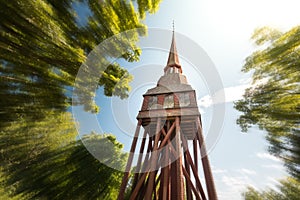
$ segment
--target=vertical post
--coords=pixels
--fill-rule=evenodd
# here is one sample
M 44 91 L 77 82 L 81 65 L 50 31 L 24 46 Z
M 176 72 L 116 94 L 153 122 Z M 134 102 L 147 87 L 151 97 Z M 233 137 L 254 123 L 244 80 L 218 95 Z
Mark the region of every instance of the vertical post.
M 195 137 L 193 140 L 193 149 L 194 153 L 193 151 L 194 155 L 194 160 L 195 166 L 198 172 L 198 153 L 197 144 L 197 140 Z
M 163 200 L 168 200 L 170 196 L 169 176 L 169 172 L 170 168 L 169 163 L 169 147 L 167 143 L 167 147 L 165 149 L 166 154 L 165 159 L 166 164 L 165 168 L 162 169 L 165 171 L 164 176 L 164 182 L 163 189 L 165 194 L 163 194 Z
M 193 146 L 194 160 L 195 166 L 198 172 L 198 149 L 197 145 L 198 135 L 197 131 L 195 130 L 195 126 L 196 128 L 197 130 L 197 125 L 196 127 L 195 124 L 192 125 L 193 133 L 195 133 L 195 137 L 193 139 Z M 200 147 L 199 148 L 200 150 Z
M 161 173 L 160 182 L 159 195 L 159 199 L 162 200 L 168 200 L 169 190 L 169 146 L 167 142 L 166 145 L 162 146 L 160 146 L 161 154 Z M 164 129 L 162 129 L 162 133 L 166 136 L 165 132 L 164 134 Z M 169 130 L 167 129 L 166 131 L 168 132 Z
M 147 137 L 149 138 L 147 150 L 146 156 L 145 156 L 142 168 L 143 173 L 145 172 L 148 164 L 151 151 L 152 147 L 153 149 L 152 144 L 152 137 Z
M 133 184 L 132 187 L 132 191 L 135 187 L 136 183 L 137 183 L 140 172 L 142 159 L 145 145 L 147 133 L 146 129 L 144 132 L 142 141 L 140 149 L 139 154 L 136 170 L 134 173 L 135 173 L 134 178 Z
M 192 197 L 191 188 L 187 186 L 188 182 L 187 178 L 188 179 L 186 176 L 186 184 L 185 189 L 186 187 L 186 192 L 187 200 L 192 200 Z M 186 157 L 186 153 L 184 153 L 184 157 L 185 165 L 186 172 L 188 176 L 189 178 L 190 176 L 190 171 L 189 164 Z
M 209 200 L 218 200 L 217 195 L 213 178 L 209 162 L 205 144 L 202 132 L 202 126 L 199 117 L 198 117 L 196 121 L 197 127 L 198 137 L 200 149 L 201 154 L 200 154 L 202 158 L 202 162 L 204 173 L 207 189 Z
M 177 175 L 173 177 L 174 179 L 175 185 L 172 185 L 172 199 L 184 200 L 183 178 L 182 165 L 182 163 L 181 140 L 180 137 L 180 128 L 179 117 L 176 117 L 175 120 L 176 130 L 174 140 L 175 138 L 175 146 L 177 155 L 176 162 L 175 160 L 173 164 L 174 169 L 171 170 Z M 173 195 L 175 195 L 175 198 L 173 198 Z
M 134 154 L 139 134 L 142 121 L 143 120 L 139 120 L 137 124 L 137 125 L 133 141 L 131 147 L 130 152 L 127 163 L 121 185 L 120 190 L 118 197 L 118 200 L 123 200 L 124 198 L 124 197 L 126 186 L 127 185 L 130 173 L 130 169 L 132 164 Z
M 157 122 L 155 138 L 153 147 L 152 154 L 150 160 L 150 169 L 149 180 L 146 192 L 145 197 L 146 200 L 151 200 L 152 198 L 153 187 L 155 179 L 155 169 L 157 165 L 158 151 L 157 152 L 158 146 L 158 142 L 160 138 L 160 136 L 161 130 L 160 132 L 161 126 L 161 119 L 159 118 L 157 118 Z
M 187 200 L 191 200 L 193 199 L 192 196 L 192 192 L 190 187 L 188 187 L 188 181 L 190 180 L 187 180 L 190 176 L 190 164 L 187 159 L 187 154 L 186 156 L 188 149 L 188 145 L 187 140 L 186 140 L 184 135 L 181 135 L 183 145 L 184 153 L 183 152 L 184 157 L 185 169 L 188 176 L 185 176 L 186 180 L 186 186 L 185 185 L 186 190 L 186 194 Z

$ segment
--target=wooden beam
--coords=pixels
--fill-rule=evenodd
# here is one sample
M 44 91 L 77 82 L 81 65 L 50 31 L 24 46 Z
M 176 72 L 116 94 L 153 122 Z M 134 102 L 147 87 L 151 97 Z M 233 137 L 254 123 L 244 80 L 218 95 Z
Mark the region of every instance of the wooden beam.
M 188 150 L 186 152 L 185 150 L 186 158 L 188 162 L 191 167 L 192 171 L 193 172 L 197 187 L 200 193 L 203 200 L 206 200 L 206 197 L 202 186 L 200 181 L 198 171 L 195 166 L 193 162 L 192 158 Z M 186 149 L 187 148 L 189 147 L 186 147 L 186 142 L 183 142 L 183 147 L 184 145 Z M 184 141 L 185 139 L 183 136 L 182 139 Z
M 142 141 L 140 149 L 139 154 L 138 160 L 135 173 L 134 177 L 133 186 L 132 184 L 132 189 L 136 187 L 135 186 L 137 182 L 139 176 L 141 165 L 143 155 L 146 139 L 147 134 L 146 129 L 144 132 Z
M 181 140 L 180 126 L 179 119 L 180 121 L 179 117 L 176 117 L 175 121 L 176 125 L 175 144 L 177 155 L 178 156 L 176 161 L 173 163 L 175 163 L 176 177 L 176 187 L 175 187 L 177 199 L 180 200 L 184 200 L 183 181 L 182 163 Z
M 210 200 L 216 200 L 218 199 L 217 195 L 213 178 L 209 162 L 205 144 L 202 132 L 202 127 L 201 122 L 199 118 L 197 118 L 196 122 L 198 135 L 197 133 L 199 143 L 202 160 L 202 164 L 204 172 L 205 179 L 208 193 L 208 196 Z
M 147 167 L 148 163 L 152 148 L 153 144 L 152 146 L 152 137 L 149 137 L 148 145 L 147 150 L 147 152 L 145 156 L 144 161 L 142 168 L 142 173 L 145 172 Z
M 146 178 L 148 174 L 148 172 L 145 172 L 140 178 L 137 183 L 136 186 L 131 194 L 130 199 L 131 200 L 135 200 L 138 194 L 139 190 L 140 190 L 142 185 L 143 185 Z
M 161 119 L 159 118 L 157 118 L 157 125 L 156 130 L 155 139 L 153 147 L 152 154 L 150 160 L 150 168 L 149 181 L 146 192 L 145 196 L 145 200 L 151 200 L 152 198 L 153 188 L 155 177 L 155 171 L 154 171 L 157 166 L 158 150 L 157 152 L 158 146 L 158 142 L 160 138 L 161 130 Z
M 133 141 L 131 147 L 130 152 L 127 163 L 124 174 L 121 185 L 120 190 L 118 197 L 118 200 L 123 200 L 125 192 L 129 177 L 134 154 L 136 147 L 137 142 L 139 133 L 140 132 L 141 122 L 143 121 L 139 120 L 137 125 Z
M 197 144 L 197 140 L 195 137 L 193 141 L 193 146 L 194 160 L 195 166 L 198 172 L 198 151 Z
M 170 197 L 170 185 L 169 181 L 170 177 L 169 178 L 170 174 L 170 165 L 168 164 L 169 162 L 169 148 L 166 148 L 166 152 L 165 156 L 166 154 L 165 160 L 166 164 L 167 164 L 165 168 L 163 168 L 164 172 L 164 178 L 163 176 L 164 180 L 163 191 L 164 191 L 162 200 L 168 200 Z
M 185 170 L 188 175 L 189 178 L 190 176 L 190 169 L 189 162 L 188 162 L 186 157 L 186 153 L 184 152 L 183 154 L 184 156 Z M 185 189 L 186 187 L 186 194 L 187 200 L 192 200 L 192 197 L 191 188 L 186 186 Z M 186 142 L 185 140 L 183 141 L 182 139 L 182 142 Z M 188 149 L 185 149 L 185 151 L 188 151 Z M 184 137 L 183 134 L 182 137 Z M 188 144 L 184 145 L 187 146 L 187 145 Z M 187 183 L 188 180 L 186 180 Z M 187 177 L 185 178 L 187 179 Z
M 182 166 L 183 173 L 186 179 L 188 185 L 192 190 L 194 192 L 194 196 L 195 195 L 197 200 L 201 200 L 201 199 L 197 190 L 192 182 L 188 173 L 184 167 Z
M 163 128 L 162 131 L 165 135 L 166 134 L 165 136 L 163 140 L 160 144 L 159 149 L 163 148 L 166 143 L 169 139 L 172 134 L 173 131 L 175 127 L 175 122 L 174 122 L 171 127 L 168 131 L 169 132 L 165 133 L 165 131 Z

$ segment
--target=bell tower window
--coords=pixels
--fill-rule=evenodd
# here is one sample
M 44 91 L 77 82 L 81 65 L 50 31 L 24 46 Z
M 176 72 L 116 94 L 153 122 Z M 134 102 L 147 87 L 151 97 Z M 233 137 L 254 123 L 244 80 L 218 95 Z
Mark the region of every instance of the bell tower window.
M 164 99 L 164 103 L 163 108 L 173 108 L 174 106 L 174 101 L 173 94 L 169 94 L 171 95 L 166 95 Z
M 148 110 L 157 109 L 157 96 L 151 96 L 149 97 L 148 106 Z
M 185 107 L 190 105 L 190 100 L 189 93 L 180 93 L 179 96 L 179 101 L 180 107 Z

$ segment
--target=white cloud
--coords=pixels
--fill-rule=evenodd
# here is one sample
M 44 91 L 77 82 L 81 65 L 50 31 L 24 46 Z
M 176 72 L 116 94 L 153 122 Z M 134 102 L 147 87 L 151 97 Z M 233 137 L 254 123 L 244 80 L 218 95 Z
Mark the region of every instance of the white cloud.
M 218 91 L 211 96 L 212 95 L 206 95 L 200 98 L 198 101 L 199 106 L 202 107 L 206 108 L 212 106 L 213 104 L 217 104 L 231 102 L 241 99 L 243 94 L 244 94 L 245 89 L 249 87 L 249 84 L 244 84 L 242 85 L 235 86 L 231 87 L 228 87 Z
M 237 177 L 231 176 L 223 176 L 222 178 L 222 182 L 229 186 L 237 186 L 236 189 L 240 188 L 244 188 L 245 186 L 245 182 L 247 182 L 248 178 L 247 176 L 235 176 Z
M 240 193 L 244 191 L 247 187 L 251 186 L 255 188 L 255 187 L 252 180 L 246 175 L 240 176 L 230 176 L 224 175 L 221 180 L 222 180 L 223 183 L 228 186 L 232 189 L 236 191 L 234 192 L 238 192 Z
M 273 177 L 267 177 L 267 181 L 268 180 L 274 184 L 272 185 L 279 185 L 280 183 L 278 180 Z
M 226 173 L 227 171 L 228 170 L 220 169 L 213 169 L 212 172 L 213 174 L 217 174 Z
M 280 170 L 284 170 L 284 169 L 283 165 L 275 164 L 268 164 L 266 165 L 262 165 L 263 168 L 268 168 Z
M 203 97 L 198 100 L 198 103 L 200 107 L 206 107 L 204 108 L 210 107 L 213 103 L 212 99 L 210 95 L 207 95 Z
M 242 99 L 242 97 L 246 89 L 251 87 L 254 88 L 259 85 L 264 84 L 269 80 L 269 77 L 258 80 L 254 83 L 253 80 L 250 76 L 250 78 L 242 79 L 239 81 L 240 85 L 229 87 L 222 89 L 211 95 L 206 95 L 200 98 L 198 101 L 199 106 L 202 107 L 206 108 L 216 104 L 231 102 L 236 101 Z
M 272 177 L 267 177 L 268 183 L 266 185 L 267 187 L 272 189 L 278 192 L 280 192 L 279 188 L 276 186 L 280 185 L 280 182 L 276 179 L 275 179 Z
M 244 78 L 239 80 L 239 83 L 245 85 L 245 84 L 250 85 L 253 79 L 251 78 L 253 77 L 247 77 L 249 78 Z
M 254 184 L 253 180 L 251 179 L 249 174 L 245 173 L 238 173 L 238 171 L 236 168 L 235 170 L 219 168 L 213 165 L 211 167 L 215 182 L 219 199 L 229 200 L 238 200 L 243 199 L 241 195 L 246 189 L 249 185 L 253 186 Z M 241 170 L 244 171 L 248 171 L 246 170 Z
M 258 174 L 253 170 L 242 168 L 243 169 L 239 169 L 238 172 L 244 174 L 253 175 Z
M 213 174 L 217 174 L 220 175 L 218 174 L 228 173 L 228 170 L 226 169 L 222 169 L 217 167 L 213 165 L 211 165 L 212 172 Z
M 251 186 L 252 187 L 256 188 L 256 184 L 252 179 L 251 177 L 255 174 L 257 174 L 253 171 L 248 169 L 243 168 L 241 169 L 237 169 L 228 171 L 226 170 L 220 170 L 216 169 L 217 172 L 219 171 L 220 173 L 215 173 L 215 177 L 217 185 L 220 190 L 218 193 L 220 199 L 229 200 L 238 200 L 242 199 L 242 193 L 246 191 L 247 187 Z M 214 173 L 214 168 L 213 171 Z
M 245 91 L 245 89 L 249 87 L 249 85 L 241 85 L 232 87 L 225 88 L 224 92 L 225 91 L 226 102 L 230 102 L 235 101 L 241 99 Z
M 256 155 L 258 158 L 272 160 L 273 161 L 280 162 L 282 161 L 278 158 L 268 153 L 262 152 L 258 153 Z
M 198 108 L 200 113 L 202 114 L 206 113 L 205 109 L 204 108 L 199 106 Z

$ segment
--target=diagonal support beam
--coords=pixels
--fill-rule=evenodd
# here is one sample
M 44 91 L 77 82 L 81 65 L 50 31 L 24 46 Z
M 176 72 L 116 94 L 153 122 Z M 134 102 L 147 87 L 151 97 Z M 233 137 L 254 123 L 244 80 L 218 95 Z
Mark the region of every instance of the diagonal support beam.
M 191 188 L 194 193 L 194 196 L 195 194 L 197 200 L 201 200 L 201 199 L 197 190 L 192 182 L 188 173 L 184 167 L 182 166 L 183 173 L 189 186 L 190 188 L 191 186 Z
M 139 176 L 141 165 L 143 155 L 146 139 L 147 132 L 145 129 L 144 133 L 140 149 L 139 154 L 138 160 L 135 173 L 134 178 L 133 184 L 132 188 L 134 188 L 137 182 Z
M 188 150 L 184 152 L 186 156 L 187 161 L 191 167 L 191 168 L 193 172 L 197 187 L 200 193 L 203 200 L 206 200 L 206 197 L 202 186 L 199 178 L 198 171 L 194 164 L 192 160 L 192 158 Z M 183 135 L 182 137 L 183 145 L 185 149 L 189 148 L 187 146 L 187 142 Z
M 171 137 L 173 130 L 174 132 L 175 125 L 175 121 L 170 128 L 166 134 L 164 129 L 162 129 L 163 134 L 165 135 L 164 139 L 161 143 L 159 147 L 160 150 L 166 143 L 170 138 L 170 135 Z
M 199 143 L 202 160 L 202 164 L 204 172 L 205 179 L 208 193 L 208 196 L 210 200 L 216 200 L 218 199 L 217 195 L 213 178 L 209 162 L 205 144 L 202 132 L 202 127 L 201 122 L 199 116 L 196 121 L 197 133 L 198 133 L 197 135 Z
M 119 194 L 118 196 L 118 200 L 123 200 L 124 198 L 124 197 L 126 186 L 127 185 L 130 174 L 130 171 L 133 159 L 134 153 L 135 151 L 138 138 L 142 121 L 140 120 L 139 119 L 137 126 L 134 137 L 130 151 L 130 152 L 127 163 L 121 185 Z

